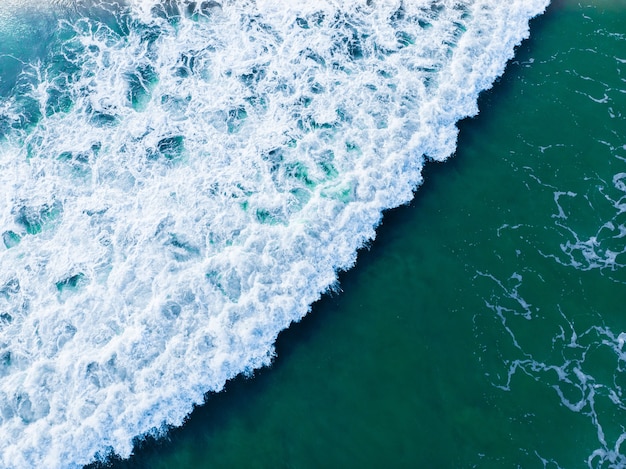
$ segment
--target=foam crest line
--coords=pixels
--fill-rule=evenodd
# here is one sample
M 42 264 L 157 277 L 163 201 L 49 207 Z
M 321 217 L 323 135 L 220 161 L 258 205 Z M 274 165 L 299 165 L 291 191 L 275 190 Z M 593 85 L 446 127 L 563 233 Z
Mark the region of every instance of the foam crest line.
M 528 31 L 528 20 L 544 10 L 547 0 L 412 1 L 292 2 L 263 0 L 190 3 L 137 1 L 110 14 L 77 15 L 60 22 L 43 57 L 26 64 L 0 105 L 0 234 L 0 467 L 77 467 L 112 452 L 129 457 L 133 438 L 181 422 L 209 391 L 220 391 L 228 379 L 271 363 L 277 333 L 304 317 L 313 302 L 336 281 L 336 272 L 354 266 L 357 250 L 374 237 L 383 210 L 409 202 L 420 181 L 425 159 L 445 160 L 455 149 L 458 119 L 477 113 L 477 94 L 491 85 Z

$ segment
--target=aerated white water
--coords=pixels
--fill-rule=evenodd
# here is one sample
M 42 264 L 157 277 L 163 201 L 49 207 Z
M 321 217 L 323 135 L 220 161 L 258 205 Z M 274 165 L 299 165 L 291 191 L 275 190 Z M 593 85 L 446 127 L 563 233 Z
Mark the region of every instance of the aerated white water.
M 373 238 L 383 210 L 409 202 L 420 181 L 425 159 L 445 160 L 455 149 L 458 119 L 475 114 L 478 94 L 491 85 L 528 31 L 528 20 L 546 8 L 547 0 L 404 1 L 396 0 L 285 2 L 273 0 L 179 3 L 146 0 L 123 4 L 47 6 L 40 16 L 56 25 L 45 50 L 3 59 L 7 71 L 0 85 L 0 394 L 0 467 L 78 467 L 112 451 L 126 458 L 131 453 L 133 437 L 181 423 L 207 392 L 221 390 L 227 380 L 270 363 L 277 334 L 307 313 L 311 304 L 335 283 L 337 271 L 352 267 L 358 249 Z M 0 33 L 17 44 L 25 37 L 11 23 L 18 13 L 6 6 Z

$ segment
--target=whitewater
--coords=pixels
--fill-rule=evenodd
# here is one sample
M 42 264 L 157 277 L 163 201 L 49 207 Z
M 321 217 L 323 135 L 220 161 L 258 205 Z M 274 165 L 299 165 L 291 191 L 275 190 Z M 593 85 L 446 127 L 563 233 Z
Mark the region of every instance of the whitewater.
M 477 114 L 477 95 L 491 86 L 528 32 L 528 20 L 544 11 L 548 0 L 401 1 L 395 0 L 284 2 L 272 0 L 184 3 L 139 0 L 126 2 L 44 5 L 41 13 L 56 24 L 43 53 L 20 61 L 19 74 L 0 83 L 0 336 L 0 468 L 78 467 L 114 453 L 128 458 L 136 436 L 161 434 L 170 427 L 182 425 L 186 416 L 212 392 L 220 391 L 228 379 L 271 364 L 277 334 L 304 316 L 321 294 L 337 287 L 337 272 L 354 266 L 358 250 L 374 239 L 383 211 L 409 202 L 421 181 L 425 162 L 446 160 L 455 150 L 458 120 Z M 10 21 L 0 25 L 0 34 L 10 35 Z

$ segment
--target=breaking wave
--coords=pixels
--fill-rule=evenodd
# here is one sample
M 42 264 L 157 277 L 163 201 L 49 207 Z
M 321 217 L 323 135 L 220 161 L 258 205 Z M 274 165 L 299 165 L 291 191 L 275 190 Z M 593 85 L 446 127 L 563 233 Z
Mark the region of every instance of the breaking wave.
M 313 302 L 336 282 L 336 273 L 354 266 L 357 250 L 374 237 L 384 210 L 409 202 L 420 181 L 425 160 L 444 160 L 455 151 L 458 120 L 477 113 L 477 94 L 490 87 L 528 31 L 528 20 L 544 10 L 547 0 L 410 1 L 282 2 L 272 0 L 183 3 L 144 0 L 117 7 L 101 4 L 93 15 L 86 6 L 49 16 L 56 23 L 39 54 L 16 60 L 14 81 L 0 83 L 0 184 L 3 200 L 0 214 L 0 467 L 77 467 L 112 452 L 129 457 L 135 437 L 179 425 L 208 392 L 221 390 L 228 379 L 271 363 L 277 333 L 304 317 Z

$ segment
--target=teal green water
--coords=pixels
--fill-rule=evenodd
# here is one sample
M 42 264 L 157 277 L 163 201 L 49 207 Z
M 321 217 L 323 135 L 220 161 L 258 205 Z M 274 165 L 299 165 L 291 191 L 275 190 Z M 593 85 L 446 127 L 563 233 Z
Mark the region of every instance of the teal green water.
M 624 448 L 620 448 L 626 417 L 626 355 L 621 351 L 626 329 L 626 253 L 626 3 L 619 1 L 555 2 L 544 16 L 532 22 L 531 39 L 520 48 L 501 81 L 480 99 L 480 117 L 462 123 L 457 156 L 444 164 L 431 164 L 412 204 L 386 214 L 371 249 L 360 253 L 356 268 L 341 277 L 340 292 L 317 303 L 308 317 L 280 336 L 275 364 L 250 379 L 239 378 L 192 415 L 183 428 L 173 430 L 164 441 L 144 443 L 129 461 L 112 463 L 115 468 L 314 467 L 625 467 Z
M 111 468 L 350 467 L 484 467 L 489 468 L 626 467 L 626 371 L 626 314 L 626 82 L 626 0 L 559 0 L 532 24 L 531 39 L 523 44 L 501 80 L 480 99 L 480 116 L 462 123 L 457 155 L 446 163 L 429 165 L 413 203 L 387 213 L 370 248 L 360 253 L 356 267 L 340 277 L 340 290 L 315 304 L 310 314 L 279 337 L 276 362 L 251 378 L 237 378 L 164 438 L 139 443 L 131 460 L 109 462 Z M 0 97 L 9 93 L 25 63 L 45 54 L 45 44 L 58 19 L 50 13 L 23 11 L 18 16 L 0 19 L 0 33 L 14 41 L 0 44 Z M 0 137 L 10 131 L 8 122 L 0 121 Z M 19 124 L 27 127 L 30 121 L 26 112 Z

